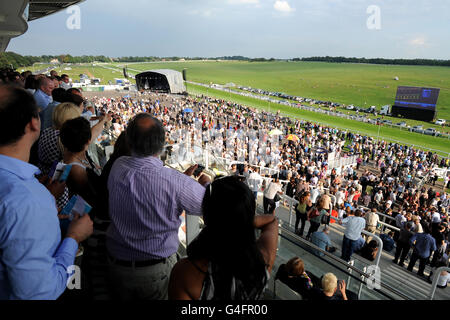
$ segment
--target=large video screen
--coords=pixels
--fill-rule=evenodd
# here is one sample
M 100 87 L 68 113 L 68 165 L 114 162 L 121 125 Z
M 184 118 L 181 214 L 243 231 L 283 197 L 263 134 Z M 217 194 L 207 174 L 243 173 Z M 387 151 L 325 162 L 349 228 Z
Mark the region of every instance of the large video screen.
M 399 86 L 398 89 L 395 104 L 395 106 L 400 107 L 405 107 L 419 109 L 423 109 L 431 111 L 435 111 L 439 95 L 440 89 L 436 88 L 428 88 Z

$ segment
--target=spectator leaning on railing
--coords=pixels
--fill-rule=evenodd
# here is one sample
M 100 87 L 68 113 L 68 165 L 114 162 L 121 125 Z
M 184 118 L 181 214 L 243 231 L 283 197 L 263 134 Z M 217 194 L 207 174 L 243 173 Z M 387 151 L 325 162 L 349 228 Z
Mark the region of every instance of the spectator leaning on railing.
M 361 237 L 361 232 L 364 230 L 366 223 L 365 219 L 361 217 L 361 211 L 356 209 L 354 215 L 350 216 L 342 220 L 339 220 L 339 224 L 344 225 L 345 229 L 342 246 L 342 259 L 349 262 L 354 251 L 357 240 Z
M 55 198 L 34 176 L 39 173 L 38 168 L 28 163 L 31 147 L 40 135 L 40 121 L 36 104 L 32 96 L 23 89 L 8 87 L 0 87 L 0 182 L 0 251 L 0 300 L 7 299 L 56 299 L 64 292 L 69 275 L 67 268 L 73 264 L 79 243 L 89 237 L 92 232 L 92 222 L 88 215 L 74 219 L 70 226 L 65 239 L 61 243 L 61 236 Z

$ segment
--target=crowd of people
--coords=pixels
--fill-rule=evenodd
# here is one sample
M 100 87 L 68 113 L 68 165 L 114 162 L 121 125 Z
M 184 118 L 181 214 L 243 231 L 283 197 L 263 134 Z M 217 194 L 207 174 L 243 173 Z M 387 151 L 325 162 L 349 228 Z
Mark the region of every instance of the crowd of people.
M 364 252 L 365 257 L 375 257 L 376 250 L 371 239 L 361 239 L 362 230 L 376 232 L 380 212 L 392 217 L 399 231 L 390 236 L 396 242 L 395 261 L 402 266 L 413 246 L 408 271 L 419 261 L 419 276 L 429 259 L 433 268 L 448 264 L 449 227 L 448 222 L 449 197 L 444 190 L 424 186 L 425 180 L 435 176 L 435 167 L 450 168 L 449 160 L 432 153 L 351 133 L 347 131 L 306 122 L 212 98 L 177 97 L 164 94 L 141 94 L 135 98 L 84 97 L 83 91 L 71 87 L 67 76 L 52 71 L 49 76 L 3 69 L 0 73 L 0 176 L 3 182 L 0 189 L 0 299 L 56 299 L 64 292 L 71 273 L 67 272 L 77 256 L 83 255 L 83 244 L 91 235 L 95 225 L 107 220 L 106 244 L 109 266 L 109 282 L 113 298 L 121 299 L 262 299 L 276 259 L 278 225 L 275 212 L 283 194 L 297 200 L 295 232 L 302 237 L 308 220 L 310 225 L 306 238 L 328 252 L 336 250 L 327 239 L 331 222 L 337 221 L 346 228 L 340 256 L 348 262 L 354 252 Z M 212 180 L 206 173 L 197 173 L 198 164 L 194 164 L 182 173 L 164 166 L 163 155 L 180 162 L 193 162 L 196 151 L 206 149 L 226 163 L 235 162 L 228 177 Z M 197 238 L 188 245 L 186 259 L 178 258 L 180 216 L 184 213 L 203 217 L 205 225 Z M 313 297 L 324 299 L 352 297 L 334 274 L 326 274 L 314 285 L 319 291 Z M 96 143 L 115 146 L 109 159 L 96 160 L 92 152 Z M 330 160 L 331 153 L 335 159 L 354 157 L 356 164 L 336 169 Z M 55 167 L 59 164 L 71 168 L 66 179 L 54 178 Z M 256 215 L 256 197 L 263 190 L 264 215 Z M 290 263 L 288 269 L 307 279 L 304 272 Z M 78 196 L 85 201 L 85 206 L 73 205 Z M 258 238 L 255 229 L 262 230 Z

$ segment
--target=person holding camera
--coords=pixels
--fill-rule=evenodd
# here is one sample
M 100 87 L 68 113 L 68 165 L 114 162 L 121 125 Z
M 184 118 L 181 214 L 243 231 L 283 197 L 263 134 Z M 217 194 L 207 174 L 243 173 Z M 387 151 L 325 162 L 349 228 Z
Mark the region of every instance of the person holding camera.
M 346 288 L 346 284 L 344 280 L 338 280 L 336 276 L 332 273 L 326 273 L 322 278 L 321 282 L 322 288 L 318 296 L 318 300 L 348 300 L 347 295 Z
M 110 264 L 110 277 L 114 298 L 122 300 L 155 300 L 166 299 L 170 272 L 176 261 L 176 253 L 179 247 L 178 230 L 181 224 L 180 215 L 183 213 L 200 216 L 202 212 L 202 203 L 205 192 L 205 186 L 211 181 L 203 172 L 196 181 L 190 177 L 199 166 L 191 166 L 184 174 L 163 166 L 159 156 L 165 144 L 165 129 L 160 121 L 147 113 L 142 113 L 135 116 L 130 122 L 126 131 L 126 139 L 132 155 L 118 158 L 112 167 L 108 180 L 110 225 L 107 231 L 106 245 Z
M 255 215 L 256 205 L 252 192 L 244 182 L 233 175 L 216 180 L 207 187 L 203 201 L 202 210 L 205 226 L 200 233 L 187 247 L 187 258 L 180 260 L 172 270 L 169 283 L 169 299 L 180 300 L 214 300 L 218 301 L 241 300 L 256 300 L 261 299 L 275 261 L 278 241 L 278 220 L 272 215 Z M 257 239 L 255 232 L 255 228 L 262 231 Z

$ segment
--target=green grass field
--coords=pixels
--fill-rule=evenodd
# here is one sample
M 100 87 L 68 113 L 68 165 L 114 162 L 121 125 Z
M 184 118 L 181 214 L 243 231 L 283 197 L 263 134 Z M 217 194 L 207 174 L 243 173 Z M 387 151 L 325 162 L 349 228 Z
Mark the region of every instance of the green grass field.
M 58 72 L 59 75 L 66 74 L 74 81 L 81 79 L 79 77 L 80 74 L 85 74 L 91 77 L 100 78 L 101 80 L 101 84 L 108 84 L 109 79 L 113 82 L 114 78 L 123 78 L 123 73 L 119 70 L 112 70 L 97 66 L 92 66 L 92 64 L 85 64 L 81 65 L 70 65 L 56 66 L 54 70 Z M 36 64 L 33 66 L 24 68 L 20 68 L 19 71 L 26 70 L 35 71 L 42 70 L 51 65 L 49 64 Z
M 379 127 L 375 125 L 335 117 L 305 110 L 294 109 L 287 106 L 270 104 L 261 100 L 228 93 L 214 89 L 210 89 L 200 86 L 189 84 L 188 89 L 189 93 L 195 95 L 206 95 L 261 109 L 275 113 L 278 109 L 285 115 L 290 117 L 308 120 L 324 124 L 330 126 L 348 130 L 390 141 L 400 142 L 406 144 L 413 145 L 422 149 L 435 151 L 442 156 L 447 156 L 450 152 L 450 140 L 442 138 L 428 136 L 403 130 L 383 126 Z
M 72 65 L 70 71 L 63 68 L 55 68 L 62 73 L 66 73 L 75 80 L 79 78 L 80 73 L 90 74 L 101 79 L 104 85 L 109 80 L 122 76 L 121 70 L 124 65 L 128 66 L 130 73 L 135 73 L 151 69 L 169 68 L 180 71 L 187 67 L 188 79 L 196 82 L 224 84 L 231 82 L 235 84 L 322 100 L 328 100 L 346 105 L 351 104 L 362 107 L 374 105 L 378 107 L 394 103 L 397 87 L 401 85 L 414 86 L 439 87 L 441 91 L 437 107 L 438 111 L 438 118 L 443 118 L 450 121 L 450 68 L 446 67 L 416 66 L 396 66 L 310 62 L 248 62 L 224 61 L 218 62 L 210 61 L 150 63 L 126 64 L 122 63 L 106 64 L 102 66 L 115 68 L 116 71 L 88 64 L 80 66 Z M 32 70 L 42 68 L 43 65 L 35 65 Z M 399 77 L 399 81 L 394 80 L 395 75 Z
M 396 66 L 305 62 L 271 62 L 203 61 L 188 61 L 184 62 L 136 63 L 125 63 L 70 65 L 71 70 L 65 70 L 66 65 L 56 68 L 59 74 L 66 73 L 74 80 L 79 79 L 79 74 L 84 73 L 92 77 L 100 78 L 102 84 L 107 84 L 109 80 L 123 77 L 122 68 L 126 65 L 130 74 L 136 74 L 146 70 L 167 68 L 181 71 L 187 67 L 187 79 L 195 82 L 224 84 L 232 82 L 238 85 L 247 86 L 321 100 L 327 100 L 344 104 L 353 104 L 360 107 L 379 106 L 393 103 L 398 85 L 434 87 L 442 88 L 438 103 L 438 118 L 450 119 L 450 68 L 444 67 L 412 66 Z M 447 155 L 450 151 L 450 140 L 442 138 L 429 136 L 389 127 L 382 127 L 380 137 L 386 140 L 394 140 L 435 150 L 442 150 L 441 155 Z M 346 128 L 377 137 L 379 128 L 373 125 L 277 105 L 276 110 L 280 109 L 287 115 L 314 121 L 341 128 Z M 206 94 L 252 106 L 267 109 L 269 103 L 258 100 L 197 86 L 188 85 L 189 93 Z M 433 124 L 414 120 L 405 120 L 410 127 L 421 123 L 425 128 L 432 127 L 442 132 L 450 132 L 450 127 L 438 127 Z M 405 119 L 385 117 L 395 123 Z M 342 112 L 351 114 L 355 112 L 340 109 Z M 397 75 L 401 81 L 393 80 Z
M 398 85 L 412 85 L 437 87 L 442 88 L 437 108 L 442 111 L 437 116 L 446 119 L 450 119 L 450 68 L 443 67 L 397 66 L 304 62 L 275 62 L 257 63 L 229 61 L 192 61 L 186 62 L 148 63 L 128 64 L 129 71 L 136 73 L 151 69 L 168 68 L 180 71 L 187 67 L 188 73 L 188 79 L 195 82 L 224 84 L 232 82 L 238 85 L 248 86 L 322 100 L 328 100 L 345 104 L 353 104 L 361 107 L 375 105 L 379 108 L 383 105 L 393 103 Z M 421 121 L 395 118 L 385 116 L 384 119 L 397 123 L 404 120 L 409 126 L 422 125 L 426 128 L 430 127 L 444 133 L 450 133 L 450 127 L 443 127 Z M 342 108 L 337 108 L 342 112 L 349 114 L 356 113 Z M 125 64 L 111 64 L 112 67 L 122 68 Z M 399 76 L 401 81 L 395 81 L 394 76 Z M 368 117 L 374 119 L 378 117 L 372 116 Z
M 388 104 L 393 104 L 398 86 L 421 86 L 442 88 L 437 106 L 438 112 L 438 118 L 450 119 L 450 68 L 446 67 L 416 66 L 398 66 L 330 63 L 312 62 L 219 62 L 209 61 L 207 62 L 183 62 L 128 64 L 129 71 L 137 70 L 142 71 L 151 69 L 168 68 L 180 71 L 184 68 L 187 68 L 188 79 L 196 82 L 224 84 L 231 82 L 240 85 L 274 91 L 321 100 L 328 100 L 348 105 L 353 104 L 361 107 L 374 105 L 378 107 Z M 397 76 L 399 81 L 393 80 Z M 114 64 L 121 66 L 125 64 Z

